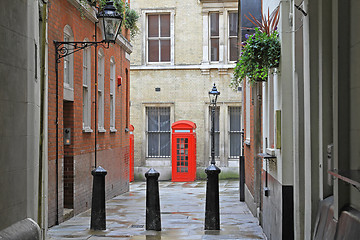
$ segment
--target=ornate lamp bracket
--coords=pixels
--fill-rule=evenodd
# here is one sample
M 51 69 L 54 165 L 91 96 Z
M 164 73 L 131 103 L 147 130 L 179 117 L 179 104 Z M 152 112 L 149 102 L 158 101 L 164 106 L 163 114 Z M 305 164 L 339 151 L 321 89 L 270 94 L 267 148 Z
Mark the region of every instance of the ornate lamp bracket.
M 106 49 L 110 48 L 110 43 L 108 42 L 102 41 L 96 42 L 98 41 L 93 42 L 89 41 L 81 42 L 72 42 L 56 41 L 54 40 L 55 47 L 56 53 L 56 59 L 57 63 L 60 63 L 60 59 L 72 54 L 92 46 L 96 46 L 100 45 Z

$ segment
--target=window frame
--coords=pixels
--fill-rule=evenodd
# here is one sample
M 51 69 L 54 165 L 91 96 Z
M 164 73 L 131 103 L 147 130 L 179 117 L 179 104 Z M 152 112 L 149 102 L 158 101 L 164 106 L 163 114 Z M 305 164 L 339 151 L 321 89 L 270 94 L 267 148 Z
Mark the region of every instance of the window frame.
M 235 38 L 237 43 L 238 35 L 238 28 L 237 28 L 235 36 L 231 36 L 230 33 L 230 16 L 231 14 L 235 14 L 237 17 L 237 21 L 238 19 L 238 11 L 230 10 L 227 13 L 227 59 L 229 63 L 234 63 L 239 59 L 231 60 L 231 39 L 233 39 Z M 237 50 L 236 51 L 237 53 Z
M 146 34 L 143 34 L 143 49 L 145 49 L 143 52 L 143 64 L 150 65 L 174 65 L 174 43 L 175 45 L 174 36 L 174 24 L 175 8 L 167 8 L 163 9 L 148 9 L 142 10 L 142 15 L 146 17 L 143 18 L 143 32 Z M 149 59 L 148 52 L 148 16 L 151 15 L 157 15 L 164 14 L 170 14 L 170 61 L 164 62 L 149 62 L 148 59 Z
M 63 86 L 64 90 L 63 99 L 69 101 L 74 101 L 74 56 L 75 55 L 71 54 L 63 58 Z M 64 42 L 73 41 L 74 41 L 74 35 L 72 29 L 68 24 L 64 28 L 63 32 L 64 38 Z M 71 45 L 65 44 L 64 43 L 64 47 L 71 49 Z M 65 78 L 66 74 L 68 77 L 68 81 L 69 82 L 65 81 Z
M 231 159 L 238 159 L 241 154 L 241 144 L 242 146 L 241 139 L 242 126 L 241 119 L 241 113 L 242 111 L 241 106 L 228 106 L 228 139 L 229 143 L 228 145 L 229 147 L 228 152 L 229 150 L 228 158 Z M 240 138 L 240 148 L 239 155 L 231 155 L 231 135 L 234 134 L 239 134 Z M 231 125 L 232 127 L 231 120 L 231 113 L 232 109 L 238 109 L 239 115 L 239 130 L 231 130 Z
M 116 129 L 116 108 L 115 110 L 116 103 L 115 105 L 116 97 L 115 77 L 116 75 L 116 64 L 114 58 L 115 57 L 111 57 L 110 62 L 110 89 L 109 93 L 110 101 L 110 132 L 114 132 L 118 131 Z
M 251 111 L 251 91 L 250 84 L 247 78 L 243 81 L 245 85 L 245 105 L 246 121 L 245 138 L 248 143 L 250 143 L 251 135 L 250 131 L 251 131 L 250 123 L 251 115 L 250 117 Z
M 215 111 L 215 152 L 215 158 L 219 159 L 222 154 L 220 150 L 221 134 L 221 113 L 221 109 L 219 105 L 217 105 Z M 209 156 L 211 159 L 211 145 L 212 147 L 211 138 L 211 129 L 212 125 L 211 112 L 212 108 L 213 107 L 209 106 L 209 129 Z M 218 124 L 218 128 L 216 131 L 217 126 L 216 121 Z M 217 122 L 216 119 L 216 118 L 218 118 Z M 216 114 L 217 113 L 219 114 Z M 216 137 L 217 136 L 219 137 Z M 219 140 L 216 140 L 217 139 Z
M 100 48 L 97 54 L 98 54 L 98 78 L 97 76 L 98 83 L 98 87 L 97 92 L 98 96 L 97 100 L 98 110 L 98 132 L 106 132 L 106 131 L 104 127 L 104 76 L 105 58 L 104 51 Z
M 83 76 L 82 80 L 83 96 L 83 132 L 92 132 L 91 125 L 91 49 L 88 48 L 83 50 L 83 68 L 82 66 L 83 72 L 82 71 Z M 88 41 L 86 38 L 84 41 Z
M 220 44 L 221 39 L 220 26 L 220 15 L 221 13 L 217 11 L 210 11 L 209 14 L 208 18 L 209 20 L 208 28 L 209 34 L 208 38 L 209 40 L 209 61 L 212 63 L 219 63 L 220 61 L 220 48 L 221 42 Z M 211 15 L 213 14 L 217 14 L 217 20 L 218 30 L 217 28 L 218 35 L 216 36 L 212 36 L 211 30 L 212 26 Z M 212 57 L 212 40 L 214 40 L 217 39 L 218 41 L 218 53 L 217 60 L 213 60 Z
M 229 30 L 229 15 L 238 11 L 237 2 L 230 2 L 225 5 L 220 4 L 216 2 L 208 1 L 204 3 L 202 8 L 203 26 L 203 35 L 202 39 L 203 43 L 202 45 L 203 49 L 202 61 L 201 65 L 211 65 L 220 67 L 225 65 L 225 68 L 232 68 L 236 61 L 229 61 L 230 57 Z M 217 61 L 211 59 L 211 17 L 211 13 L 219 13 L 219 60 Z
M 163 158 L 167 158 L 165 159 L 171 158 L 171 124 L 172 120 L 171 115 L 172 110 L 170 106 L 145 106 L 145 111 L 146 129 L 145 133 L 146 135 L 146 150 L 145 155 L 146 153 L 146 158 L 157 158 L 155 159 Z M 160 130 L 160 126 L 157 131 L 149 131 L 149 126 L 148 122 L 149 117 L 148 110 L 152 108 L 157 108 L 158 110 L 161 108 L 167 109 L 169 114 L 169 129 L 168 131 Z M 168 133 L 169 135 L 169 155 L 163 156 L 162 157 L 160 149 L 161 145 L 160 139 L 159 137 L 158 148 L 158 155 L 150 155 L 149 152 L 149 133 L 157 133 L 159 134 L 164 133 Z M 158 111 L 158 116 L 157 114 L 158 120 L 158 124 L 160 124 L 160 111 Z

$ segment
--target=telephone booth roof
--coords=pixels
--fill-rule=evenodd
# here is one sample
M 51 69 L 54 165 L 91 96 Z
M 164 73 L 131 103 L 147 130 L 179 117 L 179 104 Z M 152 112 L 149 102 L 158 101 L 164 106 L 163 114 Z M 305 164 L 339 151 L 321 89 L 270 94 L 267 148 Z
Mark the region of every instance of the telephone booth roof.
M 131 124 L 129 127 L 130 132 L 131 131 L 134 131 L 134 126 Z
M 196 129 L 196 124 L 190 121 L 186 120 L 179 120 L 181 121 L 174 122 L 171 127 L 173 128 L 171 129 Z

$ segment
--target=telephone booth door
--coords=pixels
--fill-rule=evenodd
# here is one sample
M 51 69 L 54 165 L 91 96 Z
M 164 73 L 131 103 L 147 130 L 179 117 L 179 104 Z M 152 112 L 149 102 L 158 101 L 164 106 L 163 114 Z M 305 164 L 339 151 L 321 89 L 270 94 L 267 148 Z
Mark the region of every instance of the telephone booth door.
M 130 125 L 129 130 L 129 149 L 129 180 L 130 182 L 134 181 L 134 132 L 134 126 L 132 125 Z
M 196 178 L 196 135 L 195 131 L 196 127 L 195 123 L 188 121 L 182 120 L 172 124 L 172 181 L 179 181 L 177 182 L 186 181 L 194 181 Z

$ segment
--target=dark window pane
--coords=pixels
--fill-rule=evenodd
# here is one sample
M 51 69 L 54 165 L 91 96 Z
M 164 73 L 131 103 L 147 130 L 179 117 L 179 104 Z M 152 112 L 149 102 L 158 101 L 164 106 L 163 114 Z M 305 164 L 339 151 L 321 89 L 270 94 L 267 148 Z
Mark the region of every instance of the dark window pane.
M 170 133 L 160 133 L 160 156 L 170 156 Z
M 240 107 L 231 107 L 229 108 L 230 120 L 230 131 L 240 131 L 241 129 L 241 125 L 240 127 L 241 122 Z
M 219 131 L 219 111 L 220 113 L 218 106 L 215 111 L 215 128 L 214 126 L 215 130 L 214 128 L 215 131 Z
M 157 31 L 159 31 L 158 20 L 158 15 L 149 15 L 148 18 L 148 33 L 149 37 L 157 37 L 159 36 L 159 32 Z
M 158 123 L 158 109 L 156 108 L 147 108 L 148 116 L 148 131 L 157 131 L 159 130 Z
M 219 61 L 219 39 L 212 39 L 211 42 L 211 61 Z
M 151 62 L 159 62 L 159 41 L 157 40 L 149 40 L 148 49 L 148 61 Z
M 160 45 L 161 43 L 161 62 L 166 62 L 170 61 L 170 40 L 161 40 Z
M 238 60 L 237 47 L 238 49 L 237 39 L 238 38 L 231 38 L 230 41 L 230 61 L 236 61 Z
M 236 13 L 230 13 L 229 16 L 229 35 L 232 36 L 237 36 L 238 20 L 238 14 Z
M 161 31 L 160 36 L 163 37 L 170 37 L 170 14 L 164 14 L 160 15 L 160 23 Z
M 210 16 L 210 24 L 211 36 L 219 36 L 219 13 L 211 13 Z
M 217 156 L 218 158 L 219 154 L 219 142 L 220 134 L 219 133 L 215 133 L 215 156 Z
M 241 134 L 239 133 L 230 133 L 230 156 L 240 156 L 241 142 Z
M 148 138 L 148 156 L 158 156 L 159 154 L 159 134 L 157 133 L 149 133 Z
M 159 108 L 160 122 L 160 131 L 170 131 L 170 108 Z

